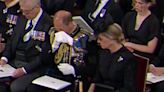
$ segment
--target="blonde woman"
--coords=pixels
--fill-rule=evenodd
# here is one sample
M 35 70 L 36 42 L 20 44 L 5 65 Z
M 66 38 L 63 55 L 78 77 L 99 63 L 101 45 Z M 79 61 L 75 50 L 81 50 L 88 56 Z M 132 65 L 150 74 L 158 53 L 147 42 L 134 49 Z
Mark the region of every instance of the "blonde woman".
M 151 62 L 154 58 L 154 56 L 153 56 L 157 46 L 159 38 L 159 22 L 157 18 L 149 9 L 149 8 L 152 4 L 152 1 L 150 0 L 133 0 L 133 3 L 134 11 L 127 13 L 124 18 L 122 22 L 122 26 L 126 41 L 128 41 L 124 44 L 127 48 L 131 49 L 131 51 L 140 55 L 142 55 L 150 59 Z
M 120 26 L 117 24 L 111 24 L 106 31 L 99 34 L 98 37 L 97 42 L 100 46 L 102 49 L 102 51 L 100 51 L 99 58 L 98 68 L 92 84 L 91 85 L 88 91 L 89 92 L 101 92 L 99 91 L 108 92 L 135 92 L 135 86 L 134 82 L 135 80 L 136 62 L 135 62 L 133 54 L 122 45 L 123 40 L 124 42 L 124 37 Z M 110 89 L 103 88 L 97 85 L 98 84 L 104 84 L 110 86 Z

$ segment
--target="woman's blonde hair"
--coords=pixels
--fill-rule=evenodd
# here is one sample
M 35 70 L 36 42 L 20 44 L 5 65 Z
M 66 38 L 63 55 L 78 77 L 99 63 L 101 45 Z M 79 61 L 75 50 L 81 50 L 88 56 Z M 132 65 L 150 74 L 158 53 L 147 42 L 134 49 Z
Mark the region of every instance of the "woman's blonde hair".
M 125 41 L 124 35 L 123 34 L 122 29 L 120 25 L 116 23 L 113 24 L 108 26 L 108 29 L 104 32 L 103 32 L 98 35 L 101 35 L 114 40 L 118 42 L 119 43 L 123 43 L 121 42 Z
M 142 2 L 151 3 L 151 5 L 152 5 L 156 4 L 156 0 L 141 0 Z M 134 5 L 135 1 L 136 0 L 132 0 L 132 5 L 134 8 L 135 3 Z

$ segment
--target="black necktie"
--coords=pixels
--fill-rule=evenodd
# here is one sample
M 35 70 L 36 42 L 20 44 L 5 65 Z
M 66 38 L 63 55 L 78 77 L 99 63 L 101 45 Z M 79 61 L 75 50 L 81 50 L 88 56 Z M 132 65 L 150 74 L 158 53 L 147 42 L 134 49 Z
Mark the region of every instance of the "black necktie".
M 28 27 L 25 31 L 25 36 L 24 34 L 23 41 L 25 42 L 29 40 L 31 35 L 31 32 L 30 31 L 33 27 L 32 20 L 31 20 Z

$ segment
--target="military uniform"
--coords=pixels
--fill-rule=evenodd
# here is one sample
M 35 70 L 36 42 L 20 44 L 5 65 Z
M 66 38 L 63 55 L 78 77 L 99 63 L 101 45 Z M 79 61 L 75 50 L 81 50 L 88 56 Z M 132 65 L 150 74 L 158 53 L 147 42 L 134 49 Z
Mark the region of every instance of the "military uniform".
M 4 47 L 4 46 L 3 44 L 7 42 L 7 41 L 10 37 L 12 35 L 13 29 L 16 24 L 19 13 L 20 13 L 18 1 L 14 0 L 8 5 L 9 6 L 5 5 L 5 2 L 4 1 L 0 1 L 0 45 L 1 43 L 0 48 L 0 58 Z
M 92 33 L 91 33 L 86 30 L 82 28 L 81 28 L 77 25 L 76 29 L 70 34 L 69 34 L 73 39 L 73 44 L 71 47 L 69 44 L 65 43 L 61 43 L 58 49 L 55 51 L 54 56 L 54 63 L 55 65 L 59 65 L 61 63 L 68 63 L 74 67 L 75 72 L 76 76 L 72 77 L 74 76 L 68 75 L 64 75 L 61 73 L 58 74 L 62 77 L 56 76 L 57 72 L 58 71 L 52 72 L 54 73 L 54 77 L 56 77 L 67 81 L 74 82 L 75 78 L 85 78 L 82 76 L 84 76 L 86 72 L 85 69 L 85 59 L 86 59 L 85 57 L 87 53 L 86 49 L 87 43 L 87 42 L 91 40 L 93 36 Z M 55 37 L 54 36 L 55 32 L 53 31 L 50 36 L 50 40 L 52 44 L 52 40 L 53 41 Z
M 67 63 L 72 64 L 73 62 L 80 61 L 84 59 L 84 56 L 81 54 L 85 54 L 86 50 L 86 44 L 89 39 L 89 37 L 90 33 L 83 29 L 78 26 L 77 27 L 74 32 L 69 35 L 73 38 L 74 43 L 73 41 L 73 46 L 71 46 L 66 43 L 61 43 L 58 49 L 55 53 L 54 61 L 56 64 L 63 63 Z M 55 32 L 52 32 L 50 36 L 52 37 L 50 37 L 51 45 L 53 40 L 54 40 L 54 36 Z M 80 55 L 82 56 L 79 56 Z
M 14 5 L 12 7 L 12 5 L 7 7 L 4 2 L 0 1 L 0 32 L 2 35 L 2 39 L 3 37 L 2 42 L 6 42 L 9 37 L 11 36 L 13 28 L 16 24 L 18 16 L 20 13 L 20 8 L 18 2 Z

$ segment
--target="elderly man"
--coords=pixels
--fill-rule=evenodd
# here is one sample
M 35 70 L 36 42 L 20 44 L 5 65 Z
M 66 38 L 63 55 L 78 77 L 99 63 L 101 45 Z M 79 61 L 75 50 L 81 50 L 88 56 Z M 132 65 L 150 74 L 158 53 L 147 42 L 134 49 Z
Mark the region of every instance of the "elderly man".
M 63 10 L 61 10 L 56 13 L 53 20 L 55 30 L 58 32 L 54 33 L 55 36 L 53 36 L 53 35 L 54 30 L 51 34 L 50 40 L 52 44 L 52 52 L 53 50 L 55 55 L 54 59 L 54 63 L 58 65 L 57 67 L 60 72 L 59 74 L 61 79 L 74 83 L 74 78 L 81 76 L 83 77 L 85 69 L 83 66 L 85 62 L 86 48 L 87 43 L 92 35 L 92 33 L 82 28 L 77 24 L 73 21 L 71 13 L 67 11 Z
M 86 44 L 90 38 L 92 34 L 92 33 L 82 28 L 77 24 L 73 21 L 72 16 L 70 12 L 64 10 L 60 10 L 54 15 L 53 24 L 54 22 L 54 27 L 51 31 L 50 29 L 50 41 L 52 45 L 52 50 L 54 53 L 54 59 L 52 62 L 52 67 L 50 67 L 48 72 L 46 73 L 50 76 L 64 80 L 74 83 L 74 80 L 77 78 L 75 77 L 79 77 L 84 74 L 82 72 L 82 68 L 84 71 L 84 67 L 83 67 L 85 59 L 84 59 L 86 52 Z M 43 88 L 43 87 L 32 85 L 32 86 L 27 89 L 29 89 L 28 92 L 34 92 L 34 90 L 44 89 Z M 72 89 L 71 89 L 71 92 L 74 90 Z M 46 91 L 41 90 L 44 92 Z M 57 68 L 56 66 L 57 64 Z
M 57 65 L 58 63 L 58 68 L 61 72 L 63 75 L 67 75 L 71 74 L 75 76 L 77 73 L 75 68 L 76 67 L 76 63 L 81 62 L 81 64 L 84 60 L 85 53 L 86 49 L 87 42 L 88 42 L 93 33 L 89 32 L 89 31 L 82 28 L 77 24 L 73 21 L 71 13 L 67 11 L 63 10 L 61 10 L 56 13 L 54 17 L 54 25 L 55 31 L 52 31 L 50 39 L 52 46 L 52 52 L 53 50 L 55 54 L 54 61 Z M 68 69 L 66 68 L 71 68 L 72 66 L 75 70 L 75 73 L 73 69 L 72 72 L 69 73 L 64 71 Z M 68 67 L 62 67 L 66 65 Z M 56 36 L 53 36 L 54 35 Z M 74 65 L 75 63 L 75 66 Z
M 5 49 L 0 61 L 0 65 L 4 66 L 7 62 L 8 63 L 14 66 L 16 69 L 13 73 L 12 77 L 15 79 L 11 82 L 10 89 L 11 87 L 11 92 L 25 92 L 26 88 L 31 82 L 34 78 L 38 77 L 46 69 L 46 65 L 48 64 L 46 59 L 50 58 L 49 57 L 49 54 L 51 49 L 49 39 L 48 31 L 52 24 L 52 21 L 48 14 L 47 14 L 41 9 L 40 4 L 40 0 L 20 0 L 19 5 L 20 3 L 20 8 L 24 16 L 19 17 L 16 24 L 13 35 L 6 45 Z

